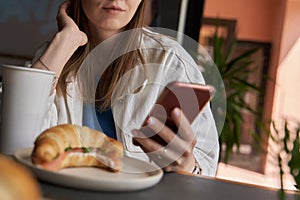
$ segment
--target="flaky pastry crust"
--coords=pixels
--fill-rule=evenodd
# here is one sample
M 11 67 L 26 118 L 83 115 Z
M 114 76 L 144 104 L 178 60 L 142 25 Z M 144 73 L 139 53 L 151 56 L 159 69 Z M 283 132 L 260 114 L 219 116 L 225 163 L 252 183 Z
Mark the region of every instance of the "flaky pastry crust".
M 108 169 L 111 171 L 118 171 L 122 168 L 123 146 L 120 142 L 112 138 L 108 137 L 103 133 L 84 126 L 80 126 L 68 124 L 63 124 L 47 129 L 39 135 L 34 144 L 34 148 L 32 152 L 32 162 L 37 165 L 49 170 L 56 170 L 69 167 L 73 167 L 90 166 Z M 85 152 L 84 149 L 92 149 L 92 152 Z

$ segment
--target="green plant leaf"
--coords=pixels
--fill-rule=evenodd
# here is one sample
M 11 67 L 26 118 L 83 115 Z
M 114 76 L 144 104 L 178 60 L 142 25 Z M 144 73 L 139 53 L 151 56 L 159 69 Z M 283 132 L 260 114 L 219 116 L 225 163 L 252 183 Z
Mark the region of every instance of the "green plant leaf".
M 235 38 L 233 41 L 225 51 L 224 46 L 225 40 L 218 35 L 219 29 L 219 22 L 220 21 L 216 20 L 215 31 L 213 38 L 213 59 L 222 77 L 225 86 L 226 92 L 226 99 L 227 101 L 225 121 L 222 132 L 220 136 L 220 143 L 225 145 L 224 160 L 225 164 L 227 162 L 232 151 L 233 146 L 235 145 L 239 148 L 241 140 L 241 135 L 243 130 L 244 120 L 242 116 L 242 112 L 247 111 L 254 115 L 260 114 L 245 101 L 245 95 L 249 92 L 259 92 L 262 90 L 256 85 L 248 81 L 248 77 L 257 70 L 253 65 L 254 61 L 253 55 L 257 52 L 258 48 L 254 48 L 247 51 L 233 58 L 232 57 L 236 47 L 237 42 Z
M 296 137 L 293 143 L 293 148 L 291 152 L 292 157 L 288 164 L 290 168 L 290 171 L 295 180 L 297 189 L 300 189 L 300 140 L 299 142 L 300 132 L 298 128 L 297 135 L 299 137 Z
M 252 57 L 250 56 L 253 55 L 256 51 L 257 53 L 258 48 L 253 48 L 255 49 L 252 49 L 244 53 L 232 60 L 228 63 L 228 66 L 232 66 L 236 64 L 235 63 L 239 62 L 245 59 L 247 60 Z

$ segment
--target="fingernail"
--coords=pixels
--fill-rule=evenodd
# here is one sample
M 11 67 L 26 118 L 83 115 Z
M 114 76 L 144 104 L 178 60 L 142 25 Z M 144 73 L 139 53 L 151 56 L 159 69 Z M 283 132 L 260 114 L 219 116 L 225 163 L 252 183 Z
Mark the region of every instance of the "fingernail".
M 173 112 L 176 117 L 180 117 L 180 109 L 179 108 L 175 108 Z
M 146 121 L 147 125 L 153 125 L 154 123 L 154 121 L 152 117 L 148 117 L 147 122 Z

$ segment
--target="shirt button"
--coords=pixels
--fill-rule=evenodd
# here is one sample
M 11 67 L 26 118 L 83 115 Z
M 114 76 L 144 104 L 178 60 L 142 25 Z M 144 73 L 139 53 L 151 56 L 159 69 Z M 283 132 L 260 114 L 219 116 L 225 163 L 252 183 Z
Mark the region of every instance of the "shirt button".
M 123 103 L 123 99 L 120 99 L 119 102 L 121 105 Z

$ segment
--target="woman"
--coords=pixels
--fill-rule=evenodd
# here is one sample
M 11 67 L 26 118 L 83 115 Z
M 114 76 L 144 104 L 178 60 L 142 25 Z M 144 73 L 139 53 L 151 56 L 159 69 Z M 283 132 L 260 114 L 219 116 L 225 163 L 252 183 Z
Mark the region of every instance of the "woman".
M 164 143 L 171 144 L 164 147 L 160 142 L 145 137 L 145 132 L 140 128 L 160 93 L 162 88 L 154 85 L 163 85 L 175 80 L 179 81 L 205 83 L 197 66 L 184 50 L 175 41 L 145 29 L 140 29 L 143 25 L 143 18 L 145 6 L 148 1 L 144 0 L 72 0 L 62 4 L 59 9 L 57 19 L 59 30 L 38 60 L 34 62 L 32 67 L 54 71 L 58 79 L 49 98 L 49 112 L 45 120 L 45 128 L 51 126 L 64 123 L 75 123 L 81 125 L 89 125 L 90 109 L 82 99 L 77 89 L 79 76 L 83 64 L 89 53 L 106 54 L 109 50 L 93 51 L 120 33 L 135 29 L 139 30 L 137 34 L 129 32 L 129 36 L 119 38 L 119 44 L 131 45 L 131 41 L 135 41 L 140 48 L 122 54 L 106 68 L 103 75 L 98 83 L 96 92 L 97 119 L 101 125 L 102 130 L 108 135 L 116 138 L 123 143 L 125 155 L 154 162 L 167 171 L 179 171 L 199 174 L 202 170 L 202 174 L 214 176 L 216 172 L 219 151 L 218 142 L 218 135 L 211 112 L 208 105 L 191 125 L 179 108 L 172 110 L 172 117 L 176 125 L 180 126 L 178 136 L 169 128 L 153 117 L 148 118 L 145 125 L 158 134 Z M 129 90 L 142 80 L 142 87 L 138 87 L 137 90 Z M 146 63 L 159 63 L 159 67 L 154 67 Z M 140 69 L 135 67 L 143 65 Z M 119 100 L 114 102 L 114 97 Z

